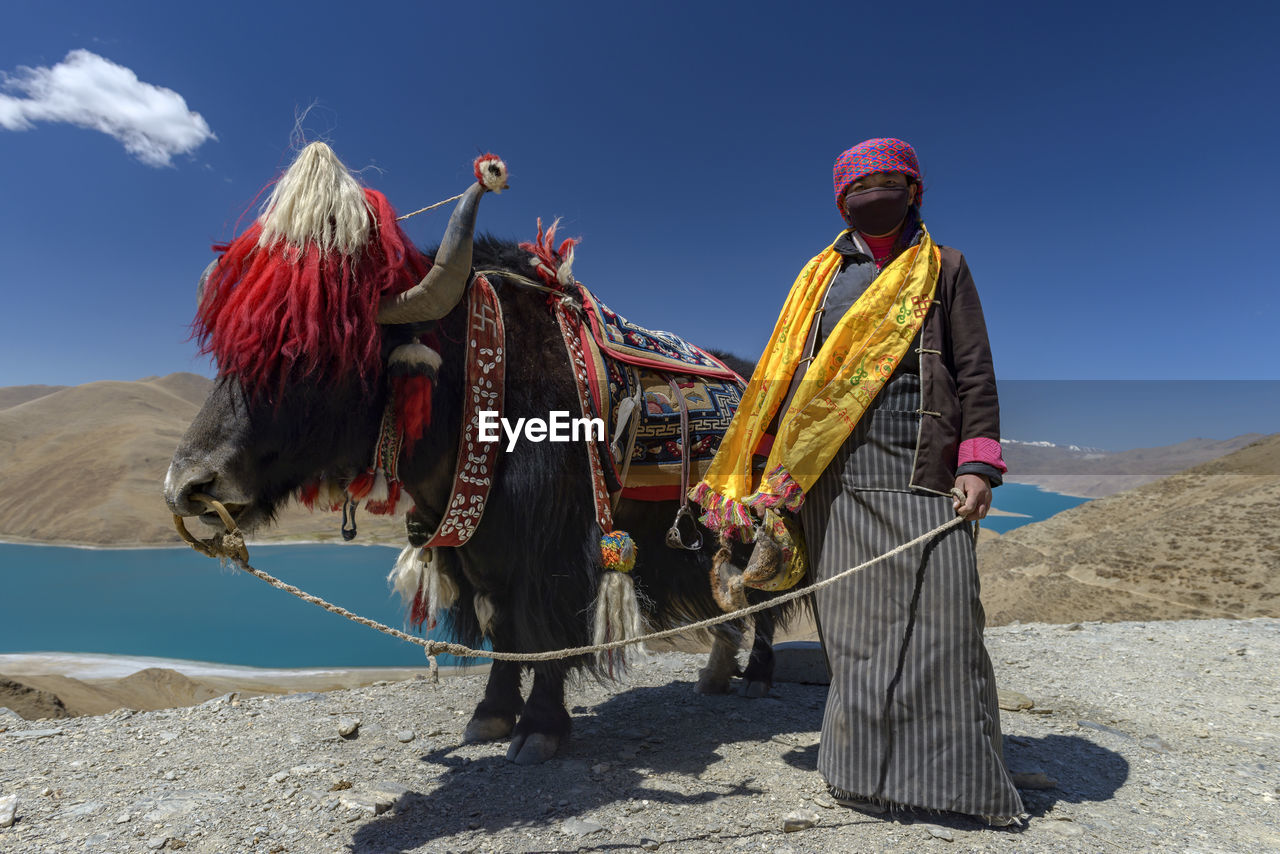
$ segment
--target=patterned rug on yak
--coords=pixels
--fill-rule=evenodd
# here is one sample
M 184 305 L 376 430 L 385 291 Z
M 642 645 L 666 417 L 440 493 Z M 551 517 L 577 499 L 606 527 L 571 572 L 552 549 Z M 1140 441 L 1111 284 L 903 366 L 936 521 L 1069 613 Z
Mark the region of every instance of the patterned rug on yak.
M 595 351 L 605 358 L 595 360 L 596 381 L 603 377 L 606 413 L 616 470 L 625 497 L 640 500 L 679 500 L 681 491 L 683 435 L 681 401 L 687 413 L 690 454 L 688 476 L 691 484 L 698 482 L 707 469 L 740 402 L 745 383 L 739 375 L 714 356 L 674 334 L 640 327 L 608 308 L 595 295 L 580 285 Z
M 679 374 L 727 380 L 743 380 L 734 371 L 717 358 L 673 333 L 646 329 L 635 324 L 613 311 L 582 285 L 581 294 L 584 307 L 594 340 L 609 355 L 631 365 Z

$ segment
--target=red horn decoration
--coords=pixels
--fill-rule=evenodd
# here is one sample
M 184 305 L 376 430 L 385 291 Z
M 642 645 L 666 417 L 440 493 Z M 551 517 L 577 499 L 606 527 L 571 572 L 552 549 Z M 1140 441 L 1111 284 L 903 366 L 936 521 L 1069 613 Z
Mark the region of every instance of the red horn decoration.
M 327 381 L 356 378 L 368 387 L 381 375 L 380 334 L 375 318 L 382 300 L 413 287 L 431 266 L 397 226 L 393 209 L 383 194 L 361 187 L 326 145 L 315 142 L 305 148 L 277 183 L 259 221 L 230 243 L 213 247 L 222 254 L 205 282 L 195 325 L 202 350 L 215 356 L 221 373 L 235 375 L 250 394 L 282 389 L 287 381 L 312 377 Z
M 423 435 L 430 422 L 433 385 L 441 362 L 441 357 L 436 351 L 416 340 L 392 351 L 388 361 L 388 372 L 390 377 L 398 427 L 402 434 L 405 452 L 411 451 L 413 446 Z

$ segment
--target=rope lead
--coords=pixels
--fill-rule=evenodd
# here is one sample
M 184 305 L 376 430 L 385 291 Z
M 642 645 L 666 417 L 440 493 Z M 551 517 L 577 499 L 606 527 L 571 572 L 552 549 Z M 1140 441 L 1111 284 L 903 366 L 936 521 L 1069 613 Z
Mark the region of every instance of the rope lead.
M 421 646 L 426 650 L 434 680 L 439 678 L 435 656 L 444 653 L 460 658 L 483 658 L 501 661 L 540 662 L 594 654 L 693 632 L 750 615 L 802 597 L 829 586 L 855 573 L 896 555 L 964 523 L 964 518 L 959 516 L 885 553 L 824 580 L 748 607 L 690 624 L 637 637 L 587 646 L 535 653 L 519 653 L 472 649 L 460 644 L 417 637 L 361 616 L 304 591 L 250 565 L 244 537 L 223 505 L 207 495 L 194 494 L 190 497 L 207 505 L 217 513 L 229 531 L 200 541 L 186 530 L 181 516 L 174 515 L 175 524 L 183 539 L 197 551 L 207 556 L 231 561 L 235 566 L 277 588 L 333 613 L 401 640 Z

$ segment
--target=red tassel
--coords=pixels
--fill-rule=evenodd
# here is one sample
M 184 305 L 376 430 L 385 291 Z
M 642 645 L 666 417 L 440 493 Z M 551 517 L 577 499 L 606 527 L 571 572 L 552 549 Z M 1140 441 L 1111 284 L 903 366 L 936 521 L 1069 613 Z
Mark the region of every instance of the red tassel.
M 402 434 L 405 452 L 409 451 L 417 441 L 421 439 L 430 423 L 433 386 L 430 377 L 422 374 L 410 374 L 392 377 L 393 392 L 397 413 L 397 425 Z
M 435 628 L 435 621 L 433 617 L 433 613 L 424 591 L 419 590 L 414 599 L 410 610 L 409 621 L 411 627 L 416 631 L 420 631 L 425 623 L 430 620 L 427 630 Z
M 401 494 L 401 486 L 399 481 L 388 481 L 387 499 L 385 501 L 369 502 L 366 505 L 366 511 L 371 514 L 376 515 L 390 515 L 394 513 Z
M 314 512 L 316 503 L 319 496 L 320 485 L 320 481 L 312 481 L 300 487 L 298 494 L 299 501 L 309 510 Z
M 371 470 L 354 477 L 347 488 L 347 493 L 353 500 L 358 501 L 362 500 L 367 497 L 374 484 L 375 475 Z
M 560 243 L 559 247 L 555 247 L 555 238 L 558 225 L 558 220 L 545 230 L 540 217 L 537 222 L 538 229 L 535 242 L 523 242 L 518 245 L 520 249 L 531 252 L 540 262 L 534 270 L 544 282 L 553 287 L 560 287 L 556 275 L 570 250 L 579 242 L 580 238 L 567 238 Z

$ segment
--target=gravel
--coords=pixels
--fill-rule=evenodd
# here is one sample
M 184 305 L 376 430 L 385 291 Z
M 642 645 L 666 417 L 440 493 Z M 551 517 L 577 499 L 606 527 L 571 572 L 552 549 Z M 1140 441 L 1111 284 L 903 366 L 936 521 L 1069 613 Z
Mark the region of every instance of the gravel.
M 505 743 L 461 745 L 462 730 L 483 689 L 483 675 L 447 677 L 438 684 L 420 680 L 308 696 L 307 700 L 226 697 L 190 708 L 45 721 L 5 720 L 0 739 L 0 851 L 9 852 L 404 852 L 662 851 L 681 852 L 973 851 L 996 852 L 1148 851 L 1280 852 L 1280 620 L 1001 626 L 988 632 L 988 648 L 1013 710 L 1002 712 L 1008 764 L 1021 778 L 1028 815 L 1024 827 L 991 829 L 965 817 L 924 813 L 872 814 L 835 805 L 814 768 L 826 687 L 781 681 L 766 699 L 699 695 L 692 690 L 703 657 L 665 652 L 637 665 L 625 685 L 579 682 L 567 692 L 576 732 L 561 754 L 541 766 L 519 767 L 505 760 Z

